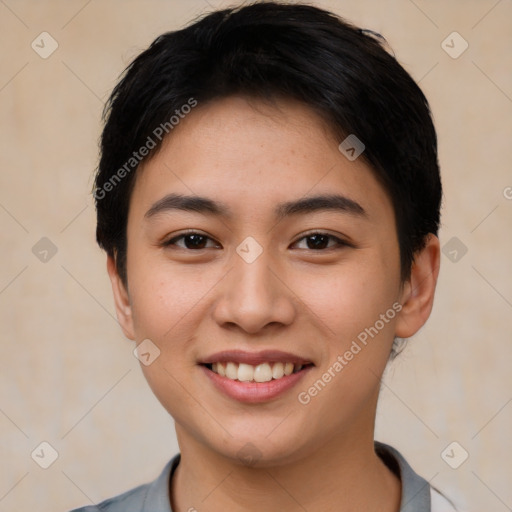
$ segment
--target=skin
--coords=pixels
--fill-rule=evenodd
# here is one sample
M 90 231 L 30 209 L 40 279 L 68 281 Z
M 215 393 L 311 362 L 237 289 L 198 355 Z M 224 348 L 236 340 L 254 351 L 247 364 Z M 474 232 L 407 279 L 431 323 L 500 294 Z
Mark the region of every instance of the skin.
M 431 234 L 424 249 L 416 254 L 409 281 L 400 281 L 400 257 L 392 202 L 361 157 L 352 162 L 338 151 L 338 142 L 320 118 L 305 105 L 281 99 L 277 107 L 239 97 L 231 97 L 196 107 L 173 131 L 160 150 L 138 172 L 128 217 L 127 287 L 120 281 L 112 257 L 107 262 L 119 321 L 126 336 L 138 343 L 148 338 L 161 349 L 160 356 L 142 371 L 156 396 L 174 419 L 182 458 L 171 484 L 173 511 L 261 511 L 339 511 L 374 510 L 398 512 L 401 488 L 400 480 L 380 461 L 373 448 L 374 423 L 380 382 L 395 336 L 410 337 L 425 323 L 431 311 L 439 265 L 439 240 Z M 251 351 L 278 349 L 300 355 L 315 365 L 296 386 L 269 402 L 254 404 L 239 403 L 217 391 L 197 362 L 216 351 L 231 349 Z M 402 305 L 401 311 L 306 405 L 299 403 L 297 393 L 308 390 L 365 329 L 373 325 L 395 302 Z M 321 194 L 341 194 L 360 204 L 366 216 L 338 211 L 322 211 L 275 220 L 272 212 L 276 203 Z M 168 193 L 206 196 L 227 205 L 235 215 L 229 219 L 196 212 L 169 210 L 147 218 L 145 212 Z M 236 253 L 237 246 L 249 235 L 260 244 L 264 252 L 250 265 Z M 173 247 L 163 244 L 190 228 L 208 237 L 200 251 L 182 237 Z M 350 243 L 337 247 L 335 239 L 325 239 L 325 248 L 315 249 L 305 236 L 323 232 Z M 249 442 L 259 451 L 253 466 L 244 465 L 238 453 Z

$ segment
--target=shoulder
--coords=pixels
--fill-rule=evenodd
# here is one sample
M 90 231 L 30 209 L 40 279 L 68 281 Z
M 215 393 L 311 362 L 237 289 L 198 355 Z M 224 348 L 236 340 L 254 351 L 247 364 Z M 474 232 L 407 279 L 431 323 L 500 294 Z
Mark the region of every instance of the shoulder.
M 457 512 L 452 503 L 424 479 L 415 472 L 400 452 L 391 446 L 379 442 L 375 442 L 375 448 L 376 452 L 391 470 L 400 478 L 402 486 L 401 505 L 400 512 Z
M 72 510 L 71 512 L 96 512 L 100 511 L 117 512 L 133 511 L 138 510 L 142 511 L 145 500 L 150 484 L 146 484 L 137 487 L 112 498 L 106 500 L 96 505 L 91 505 Z
M 180 453 L 169 461 L 164 468 L 159 477 L 152 482 L 141 485 L 109 499 L 97 504 L 87 506 L 72 510 L 71 512 L 172 512 L 170 507 L 169 484 L 171 476 L 178 464 L 180 459 Z

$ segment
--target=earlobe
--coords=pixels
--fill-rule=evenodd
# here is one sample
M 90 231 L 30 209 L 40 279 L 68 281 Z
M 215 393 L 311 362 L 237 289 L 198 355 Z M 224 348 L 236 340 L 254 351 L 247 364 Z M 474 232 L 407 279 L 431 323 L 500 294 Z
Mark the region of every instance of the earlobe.
M 434 234 L 429 234 L 424 248 L 416 253 L 412 266 L 410 279 L 405 283 L 402 291 L 401 300 L 402 307 L 395 326 L 395 335 L 401 338 L 407 338 L 415 334 L 425 323 L 430 315 L 433 305 L 435 290 L 439 273 L 440 259 L 440 247 L 439 240 Z
M 124 334 L 128 339 L 135 340 L 132 312 L 129 295 L 127 290 L 123 282 L 118 273 L 114 258 L 108 255 L 107 260 L 107 269 L 111 282 L 113 294 L 117 317 Z

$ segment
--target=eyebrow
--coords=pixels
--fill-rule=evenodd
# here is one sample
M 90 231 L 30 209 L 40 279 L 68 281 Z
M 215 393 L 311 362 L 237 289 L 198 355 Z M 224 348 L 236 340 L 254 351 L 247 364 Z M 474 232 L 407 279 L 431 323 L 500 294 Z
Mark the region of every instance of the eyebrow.
M 345 196 L 336 194 L 326 194 L 328 195 L 311 196 L 292 201 L 277 204 L 273 211 L 277 220 L 294 215 L 314 213 L 320 211 L 335 211 L 362 217 L 367 217 L 367 213 L 359 203 Z M 175 210 L 194 212 L 230 219 L 234 217 L 233 213 L 226 205 L 206 197 L 198 196 L 189 196 L 171 193 L 156 201 L 146 213 L 144 217 L 148 219 L 160 214 Z

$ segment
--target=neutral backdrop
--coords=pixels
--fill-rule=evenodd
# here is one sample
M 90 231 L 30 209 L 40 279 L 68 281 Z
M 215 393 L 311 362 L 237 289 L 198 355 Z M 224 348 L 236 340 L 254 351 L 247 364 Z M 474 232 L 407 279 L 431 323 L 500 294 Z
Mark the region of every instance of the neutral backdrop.
M 0 233 L 2 256 L 0 271 L 0 457 L 0 511 L 62 511 L 101 500 L 156 477 L 177 448 L 173 422 L 150 392 L 133 352 L 133 344 L 124 338 L 116 321 L 104 256 L 94 243 L 95 217 L 91 193 L 93 172 L 97 164 L 102 106 L 123 68 L 160 33 L 181 27 L 199 14 L 232 3 L 212 0 L 78 0 L 44 1 L 0 0 Z M 378 413 L 376 438 L 396 446 L 419 473 L 452 498 L 462 511 L 512 511 L 512 379 L 510 369 L 512 358 L 512 69 L 512 0 L 471 0 L 334 0 L 314 2 L 386 37 L 400 62 L 421 85 L 431 104 L 439 136 L 440 158 L 445 194 L 440 237 L 443 251 L 437 298 L 430 320 L 387 371 Z

